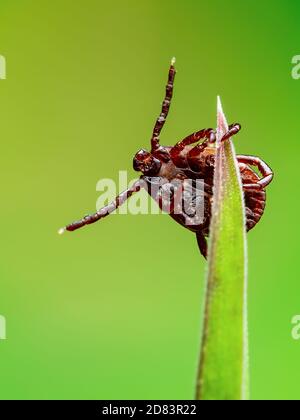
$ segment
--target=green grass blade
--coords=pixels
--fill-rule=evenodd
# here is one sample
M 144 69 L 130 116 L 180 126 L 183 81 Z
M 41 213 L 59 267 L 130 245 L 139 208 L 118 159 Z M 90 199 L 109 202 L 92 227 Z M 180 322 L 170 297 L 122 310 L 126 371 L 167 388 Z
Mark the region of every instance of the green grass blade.
M 236 159 L 234 147 L 230 140 L 220 144 L 220 140 L 228 128 L 227 122 L 223 112 L 221 102 L 218 97 L 218 119 L 216 163 L 214 185 L 214 196 L 210 237 L 206 291 L 205 311 L 201 352 L 200 364 L 197 380 L 196 399 L 205 400 L 242 400 L 248 398 L 248 342 L 247 319 L 247 252 L 245 222 L 245 212 L 241 181 Z

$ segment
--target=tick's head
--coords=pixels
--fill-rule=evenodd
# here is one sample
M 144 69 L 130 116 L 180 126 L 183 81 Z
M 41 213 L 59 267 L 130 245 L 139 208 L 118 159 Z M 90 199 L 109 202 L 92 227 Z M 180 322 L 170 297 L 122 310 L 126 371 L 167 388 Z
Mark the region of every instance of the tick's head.
M 138 172 L 142 172 L 145 175 L 150 176 L 154 176 L 158 175 L 159 172 L 162 164 L 160 160 L 156 158 L 149 152 L 143 149 L 142 148 L 135 156 L 133 162 L 133 166 L 134 170 Z

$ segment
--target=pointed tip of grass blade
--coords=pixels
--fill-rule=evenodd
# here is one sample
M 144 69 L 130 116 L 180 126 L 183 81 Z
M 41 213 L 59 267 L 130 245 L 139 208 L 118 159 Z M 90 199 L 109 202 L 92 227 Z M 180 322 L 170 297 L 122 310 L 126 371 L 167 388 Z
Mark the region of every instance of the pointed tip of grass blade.
M 223 111 L 221 100 L 220 96 L 218 94 L 217 99 L 217 110 L 218 114 L 224 114 Z
M 217 127 L 218 141 L 228 130 L 228 125 L 227 120 L 224 113 L 222 104 L 220 96 L 217 96 Z

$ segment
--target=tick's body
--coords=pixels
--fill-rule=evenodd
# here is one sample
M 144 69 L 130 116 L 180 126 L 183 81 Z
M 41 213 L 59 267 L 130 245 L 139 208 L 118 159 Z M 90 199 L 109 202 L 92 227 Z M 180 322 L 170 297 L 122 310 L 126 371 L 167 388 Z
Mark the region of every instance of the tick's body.
M 203 223 L 196 225 L 188 225 L 184 223 L 184 219 L 180 215 L 170 214 L 177 222 L 195 233 L 199 232 L 208 237 L 211 214 L 211 207 L 213 195 L 214 163 L 216 148 L 208 147 L 199 155 L 199 160 L 196 165 L 194 160 L 192 167 L 189 164 L 187 160 L 181 168 L 175 166 L 172 160 L 167 163 L 163 163 L 159 173 L 155 176 L 168 181 L 173 184 L 177 178 L 179 182 L 183 182 L 184 180 L 199 179 L 204 181 L 204 206 L 205 210 Z M 264 212 L 266 199 L 266 193 L 264 189 L 256 190 L 249 190 L 245 189 L 244 194 L 246 211 L 247 225 L 247 231 L 251 229 L 258 223 Z M 238 156 L 242 182 L 244 186 L 255 184 L 261 179 L 250 166 L 242 162 L 248 161 L 252 166 L 254 158 L 246 156 Z M 148 186 L 148 191 L 152 191 L 147 177 L 140 178 L 145 180 Z M 188 154 L 192 147 L 188 146 L 183 154 Z M 169 153 L 172 147 L 167 147 L 163 149 Z M 162 210 L 161 203 L 152 194 L 152 198 L 156 199 Z M 152 155 L 156 156 L 156 152 Z
M 197 223 L 187 223 L 186 214 L 176 212 L 172 206 L 169 212 L 173 219 L 196 234 L 201 253 L 206 257 L 207 253 L 207 245 L 206 238 L 209 234 L 213 193 L 214 170 L 216 147 L 216 135 L 214 129 L 205 129 L 192 134 L 172 147 L 164 147 L 159 144 L 159 136 L 168 114 L 172 97 L 174 80 L 176 71 L 173 62 L 170 68 L 165 99 L 162 107 L 162 111 L 155 125 L 151 141 L 151 153 L 144 150 L 139 151 L 134 158 L 134 169 L 143 174 L 138 182 L 130 189 L 118 196 L 114 202 L 97 212 L 69 225 L 61 231 L 73 231 L 85 225 L 94 223 L 110 214 L 126 201 L 133 194 L 145 187 L 163 210 L 164 207 L 161 196 L 162 191 L 174 189 L 174 185 L 184 185 L 189 181 L 203 180 L 204 186 L 200 200 L 204 210 L 203 218 Z M 264 212 L 266 199 L 265 187 L 272 181 L 273 173 L 266 163 L 257 157 L 238 155 L 237 158 L 244 190 L 246 214 L 246 227 L 248 231 L 258 223 Z M 229 127 L 229 132 L 221 139 L 222 143 L 240 131 L 240 124 L 235 124 Z M 191 208 L 197 206 L 199 202 L 194 193 L 190 193 Z M 262 175 L 261 179 L 250 166 L 256 166 Z M 159 184 L 158 189 L 154 189 L 155 193 L 153 193 L 153 183 Z

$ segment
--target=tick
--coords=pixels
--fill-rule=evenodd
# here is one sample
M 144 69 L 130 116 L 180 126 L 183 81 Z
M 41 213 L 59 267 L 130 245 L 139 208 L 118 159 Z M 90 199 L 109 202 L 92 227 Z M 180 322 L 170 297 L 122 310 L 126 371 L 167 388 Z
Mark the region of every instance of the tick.
M 156 201 L 164 211 L 164 194 L 166 190 L 171 198 L 170 216 L 181 225 L 196 234 L 198 245 L 201 253 L 206 259 L 207 255 L 207 240 L 209 232 L 213 194 L 213 186 L 216 145 L 216 131 L 211 128 L 200 130 L 188 136 L 173 146 L 160 146 L 160 134 L 168 115 L 173 94 L 174 79 L 176 74 L 175 65 L 175 60 L 173 59 L 169 70 L 165 96 L 160 114 L 155 124 L 151 140 L 151 151 L 143 150 L 138 151 L 133 160 L 133 169 L 142 174 L 139 180 L 130 188 L 119 195 L 112 203 L 96 212 L 68 225 L 59 232 L 74 231 L 86 225 L 92 224 L 109 215 L 122 205 L 134 194 L 144 188 Z M 265 210 L 266 196 L 265 188 L 272 182 L 273 173 L 270 167 L 258 157 L 245 155 L 236 155 L 243 185 L 246 214 L 246 225 L 247 231 L 251 230 L 260 220 Z M 201 199 L 197 201 L 196 186 L 191 185 L 193 191 L 189 194 L 185 195 L 185 199 L 192 208 L 202 205 L 204 210 L 203 215 L 198 223 L 190 223 L 184 211 L 178 214 L 175 210 L 173 200 L 179 190 L 183 195 L 184 188 L 178 188 L 191 180 L 196 184 L 196 180 L 203 180 L 203 185 Z M 240 131 L 241 126 L 234 123 L 220 141 L 225 142 Z M 256 167 L 261 175 L 260 177 L 252 167 Z M 157 188 L 152 187 L 157 184 Z

